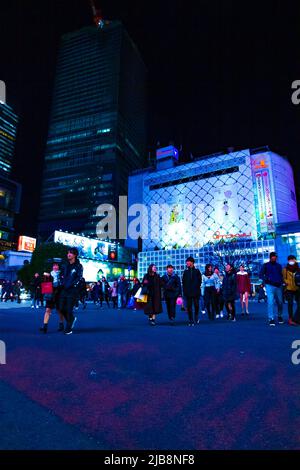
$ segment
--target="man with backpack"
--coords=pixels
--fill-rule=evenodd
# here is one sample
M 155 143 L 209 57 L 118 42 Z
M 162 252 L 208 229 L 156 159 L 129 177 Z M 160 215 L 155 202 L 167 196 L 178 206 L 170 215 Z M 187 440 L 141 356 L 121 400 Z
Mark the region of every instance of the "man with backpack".
M 294 326 L 300 323 L 300 268 L 298 264 L 294 255 L 288 255 L 288 262 L 286 266 L 283 270 L 283 278 L 286 297 L 288 304 L 288 311 L 289 319 L 288 321 L 289 325 Z M 294 300 L 297 306 L 295 314 L 294 313 Z

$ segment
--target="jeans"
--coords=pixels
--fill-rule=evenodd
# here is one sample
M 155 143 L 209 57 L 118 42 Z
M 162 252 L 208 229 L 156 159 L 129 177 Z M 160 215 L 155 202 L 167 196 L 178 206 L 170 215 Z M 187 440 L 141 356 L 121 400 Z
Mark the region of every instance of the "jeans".
M 216 304 L 216 295 L 217 293 L 215 287 L 211 286 L 213 287 L 205 287 L 204 296 L 205 306 L 207 310 L 209 319 L 212 320 L 216 319 L 215 318 Z
M 282 316 L 283 310 L 283 296 L 282 287 L 278 287 L 267 284 L 266 285 L 267 298 L 268 308 L 268 316 L 269 320 L 273 320 L 275 316 L 275 300 L 278 308 L 278 316 Z
M 126 307 L 127 299 L 127 294 L 125 293 L 118 293 L 118 308 L 124 308 Z

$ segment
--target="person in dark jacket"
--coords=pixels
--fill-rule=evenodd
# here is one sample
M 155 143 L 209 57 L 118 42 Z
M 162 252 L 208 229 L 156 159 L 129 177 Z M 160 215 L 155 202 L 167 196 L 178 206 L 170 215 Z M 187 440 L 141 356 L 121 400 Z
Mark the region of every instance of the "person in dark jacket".
M 79 295 L 80 284 L 83 274 L 83 268 L 78 259 L 78 252 L 77 248 L 69 248 L 67 255 L 68 261 L 64 266 L 62 270 L 62 288 L 60 296 L 60 312 L 62 313 L 66 320 L 67 325 L 64 333 L 68 335 L 72 333 L 72 330 L 77 319 L 73 314 L 73 309 L 77 299 Z
M 126 307 L 127 299 L 127 294 L 129 289 L 129 285 L 127 280 L 126 280 L 125 276 L 122 275 L 118 283 L 118 309 L 124 308 Z
M 181 290 L 181 284 L 179 276 L 174 272 L 174 267 L 171 265 L 167 265 L 167 273 L 162 277 L 162 281 L 164 293 L 164 298 L 166 302 L 168 315 L 171 324 L 174 324 L 176 313 L 176 299 L 182 295 Z
M 103 276 L 101 281 L 100 294 L 100 307 L 102 308 L 103 299 L 106 302 L 108 307 L 110 307 L 109 300 L 110 290 L 110 286 L 108 282 L 104 276 Z
M 270 261 L 264 264 L 260 272 L 260 277 L 265 285 L 267 294 L 268 310 L 268 317 L 270 326 L 275 326 L 275 307 L 274 302 L 276 301 L 278 309 L 278 323 L 283 325 L 284 321 L 282 316 L 283 312 L 283 290 L 282 292 L 283 280 L 282 267 L 277 261 L 277 254 L 274 252 L 270 252 Z
M 161 299 L 161 292 L 162 282 L 161 277 L 157 273 L 157 269 L 154 264 L 150 264 L 147 273 L 144 277 L 142 281 L 142 288 L 144 287 L 147 292 L 148 297 L 147 302 L 143 305 L 144 313 L 148 316 L 151 327 L 156 325 L 156 315 L 161 313 L 163 311 Z
M 30 289 L 31 287 L 32 303 L 31 308 L 39 308 L 39 303 L 41 300 L 41 279 L 39 275 L 39 273 L 35 273 L 33 280 L 31 282 Z
M 187 303 L 187 308 L 189 317 L 189 321 L 188 325 L 193 326 L 197 323 L 199 323 L 199 301 L 201 292 L 201 288 L 202 278 L 200 271 L 194 265 L 195 261 L 193 257 L 188 257 L 186 261 L 186 265 L 187 267 L 184 271 L 182 279 L 183 293 L 186 299 Z M 193 319 L 193 310 L 192 312 L 193 302 L 194 304 L 195 317 Z
M 222 292 L 227 312 L 227 319 L 236 322 L 235 307 L 235 301 L 237 293 L 237 283 L 236 274 L 234 268 L 232 264 L 228 263 L 225 268 L 225 275 L 223 279 L 222 288 Z

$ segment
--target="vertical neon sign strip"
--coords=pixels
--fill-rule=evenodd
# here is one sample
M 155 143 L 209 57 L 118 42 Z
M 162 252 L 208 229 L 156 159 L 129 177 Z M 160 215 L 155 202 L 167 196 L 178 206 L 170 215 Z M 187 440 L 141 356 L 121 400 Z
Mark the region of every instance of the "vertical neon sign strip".
M 267 227 L 266 212 L 265 205 L 265 201 L 263 187 L 262 173 L 258 171 L 255 175 L 256 184 L 258 201 L 259 219 L 260 229 L 261 233 L 265 233 L 268 231 Z
M 267 228 L 268 232 L 274 232 L 275 229 L 273 219 L 273 211 L 271 195 L 271 191 L 269 174 L 268 170 L 264 170 L 262 174 L 265 198 L 266 215 L 267 221 Z

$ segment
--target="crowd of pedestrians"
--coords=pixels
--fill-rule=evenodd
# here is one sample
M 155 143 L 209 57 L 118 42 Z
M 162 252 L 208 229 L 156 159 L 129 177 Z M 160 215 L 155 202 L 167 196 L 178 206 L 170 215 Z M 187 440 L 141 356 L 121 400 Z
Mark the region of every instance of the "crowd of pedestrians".
M 59 315 L 58 331 L 62 331 L 67 335 L 71 334 L 77 318 L 73 311 L 78 309 L 81 303 L 84 310 L 88 299 L 103 309 L 103 301 L 107 307 L 117 309 L 132 308 L 136 310 L 143 310 L 151 326 L 156 326 L 156 316 L 163 312 L 163 299 L 165 303 L 170 324 L 174 326 L 177 306 L 186 311 L 188 316 L 188 326 L 192 327 L 200 323 L 200 316 L 206 313 L 210 322 L 224 317 L 231 322 L 236 322 L 236 301 L 240 300 L 240 315 L 249 317 L 249 298 L 252 292 L 250 277 L 243 264 L 237 269 L 230 263 L 226 264 L 224 273 L 220 272 L 219 267 L 207 264 L 202 274 L 196 266 L 194 258 L 189 256 L 186 261 L 186 267 L 181 278 L 174 271 L 174 267 L 170 264 L 166 267 L 166 271 L 161 277 L 154 264 L 150 264 L 141 282 L 135 277 L 132 283 L 123 276 L 109 284 L 104 275 L 99 281 L 88 286 L 83 277 L 83 268 L 79 261 L 77 248 L 69 248 L 66 261 L 61 266 L 55 261 L 50 272 L 35 273 L 30 285 L 31 297 L 31 308 L 45 307 L 44 321 L 40 331 L 46 333 L 53 308 Z M 276 253 L 272 252 L 269 261 L 262 266 L 259 276 L 261 281 L 258 290 L 258 302 L 266 301 L 269 326 L 276 326 L 276 317 L 279 325 L 283 323 L 283 303 L 285 299 L 288 304 L 288 324 L 292 326 L 300 325 L 300 268 L 294 255 L 290 255 L 284 268 L 278 263 Z M 20 303 L 21 282 L 7 282 L 2 283 L 1 301 L 15 300 Z

